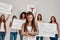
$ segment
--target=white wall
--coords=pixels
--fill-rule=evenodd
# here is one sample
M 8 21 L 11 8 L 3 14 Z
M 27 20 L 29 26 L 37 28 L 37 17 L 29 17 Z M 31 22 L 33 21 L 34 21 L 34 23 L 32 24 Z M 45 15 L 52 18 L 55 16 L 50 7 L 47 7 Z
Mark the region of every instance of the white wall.
M 43 17 L 43 19 L 45 22 L 49 22 L 50 18 L 52 15 L 55 16 L 59 24 L 60 24 L 60 0 L 0 0 L 0 2 L 5 2 L 13 5 L 14 6 L 13 11 L 13 13 L 11 13 L 17 15 L 18 18 L 19 16 L 19 15 L 22 11 L 26 11 L 27 9 L 27 4 L 34 4 L 36 6 L 37 12 L 37 13 L 41 13 Z M 9 23 L 11 20 L 12 15 L 11 15 L 7 23 Z M 9 20 L 10 20 L 10 21 L 9 22 Z M 8 28 L 8 25 L 7 26 Z
M 59 4 L 60 0 L 0 0 L 0 2 L 5 2 L 13 5 L 14 7 L 13 14 L 19 15 L 22 11 L 26 11 L 27 9 L 27 4 L 34 4 L 36 6 L 37 12 L 42 14 L 43 15 L 43 19 L 47 22 L 47 20 L 49 20 L 52 15 L 56 16 L 56 17 L 58 21 L 59 22 L 60 22 L 59 19 L 60 21 L 58 13 L 59 15 L 60 11 L 60 9 L 59 11 L 60 7 L 59 9 L 60 5 Z

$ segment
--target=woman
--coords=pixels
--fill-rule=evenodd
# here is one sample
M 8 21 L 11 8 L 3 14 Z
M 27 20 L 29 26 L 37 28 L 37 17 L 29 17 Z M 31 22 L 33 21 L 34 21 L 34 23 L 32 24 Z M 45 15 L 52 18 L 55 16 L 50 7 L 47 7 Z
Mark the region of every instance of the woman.
M 35 19 L 33 13 L 32 12 L 28 12 L 26 15 L 26 21 L 22 26 L 22 35 L 29 37 L 32 37 L 36 35 L 37 33 L 37 24 L 35 23 Z M 31 40 L 31 39 L 30 38 L 30 40 Z M 33 39 L 32 38 L 32 40 L 33 40 Z
M 6 21 L 5 19 L 5 15 L 3 13 L 0 18 L 0 40 L 4 40 L 5 39 L 6 31 L 6 22 L 8 19 L 10 15 L 6 18 Z
M 59 26 L 57 22 L 55 17 L 53 15 L 50 20 L 50 23 L 52 23 L 56 25 L 57 26 L 55 32 L 56 30 L 55 37 L 50 37 L 50 40 L 58 40 L 59 32 Z
M 20 18 L 18 18 L 24 22 L 26 21 L 26 12 L 22 12 L 20 15 Z M 20 38 L 20 40 L 23 40 L 23 35 L 21 34 L 21 30 L 19 30 Z
M 11 20 L 9 27 L 10 26 L 11 31 L 10 32 L 10 40 L 17 40 L 17 30 L 13 29 L 12 30 L 12 25 L 13 19 L 17 19 L 18 18 L 14 15 L 12 18 L 12 22 Z
M 40 14 L 37 15 L 37 20 L 38 24 L 41 23 L 43 23 L 42 19 L 42 15 Z M 41 37 L 37 36 L 36 39 L 36 40 L 40 40 L 38 39 L 43 40 L 43 37 Z

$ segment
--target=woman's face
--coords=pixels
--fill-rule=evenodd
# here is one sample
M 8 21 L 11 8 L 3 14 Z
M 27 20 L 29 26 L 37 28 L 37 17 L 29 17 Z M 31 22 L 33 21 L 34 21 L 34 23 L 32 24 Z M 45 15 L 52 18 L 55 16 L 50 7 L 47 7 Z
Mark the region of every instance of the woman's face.
M 54 17 L 52 17 L 52 22 L 54 22 Z
M 39 14 L 38 16 L 39 20 L 41 17 Z
M 22 18 L 25 18 L 25 14 L 22 14 Z
M 2 16 L 2 20 L 4 20 L 4 16 Z
M 33 16 L 32 15 L 28 15 L 27 18 L 27 19 L 30 23 L 33 19 Z
M 14 17 L 14 19 L 17 19 L 17 17 Z

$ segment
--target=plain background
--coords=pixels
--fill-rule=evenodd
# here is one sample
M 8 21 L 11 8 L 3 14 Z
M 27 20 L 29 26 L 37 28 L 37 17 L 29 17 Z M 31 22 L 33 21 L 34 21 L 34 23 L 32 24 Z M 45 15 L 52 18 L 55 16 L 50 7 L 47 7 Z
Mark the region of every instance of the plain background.
M 13 5 L 13 11 L 7 22 L 7 34 L 5 40 L 9 40 L 10 36 L 9 35 L 10 31 L 9 24 L 12 19 L 12 16 L 15 15 L 19 18 L 20 13 L 27 10 L 27 4 L 34 4 L 36 8 L 37 12 L 37 13 L 41 13 L 43 17 L 43 21 L 45 22 L 49 22 L 50 21 L 50 17 L 53 16 L 55 16 L 57 20 L 57 21 L 60 25 L 60 0 L 0 0 L 0 2 L 3 2 L 8 3 Z M 19 40 L 19 35 L 18 35 L 17 39 L 18 38 L 17 40 Z M 44 40 L 48 39 L 47 40 L 49 39 L 46 38 L 44 38 Z M 7 14 L 7 16 L 8 16 L 8 15 Z

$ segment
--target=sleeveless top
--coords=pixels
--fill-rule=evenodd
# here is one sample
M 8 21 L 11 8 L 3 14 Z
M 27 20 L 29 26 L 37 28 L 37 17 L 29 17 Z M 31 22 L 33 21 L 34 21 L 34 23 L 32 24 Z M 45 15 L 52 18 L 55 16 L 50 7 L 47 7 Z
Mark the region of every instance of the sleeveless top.
M 27 29 L 30 33 L 32 30 L 32 26 L 27 26 Z
M 4 26 L 4 22 L 2 22 L 1 25 L 0 32 L 5 32 Z

